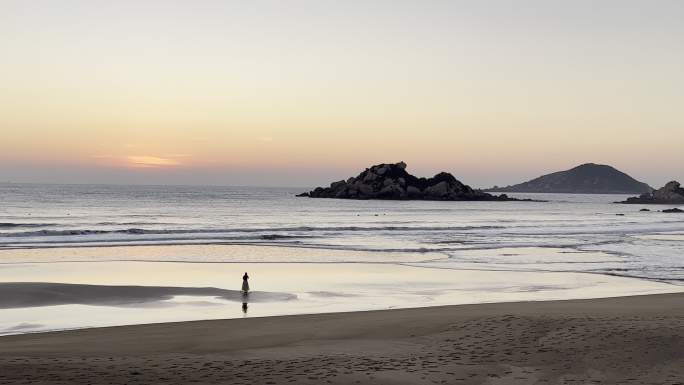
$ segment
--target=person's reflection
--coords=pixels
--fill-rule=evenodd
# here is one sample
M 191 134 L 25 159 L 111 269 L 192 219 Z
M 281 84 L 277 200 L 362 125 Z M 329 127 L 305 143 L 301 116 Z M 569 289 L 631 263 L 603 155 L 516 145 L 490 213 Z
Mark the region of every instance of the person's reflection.
M 248 305 L 249 293 L 247 292 L 243 292 L 242 297 L 242 308 L 243 314 L 245 314 L 246 315 L 248 311 Z

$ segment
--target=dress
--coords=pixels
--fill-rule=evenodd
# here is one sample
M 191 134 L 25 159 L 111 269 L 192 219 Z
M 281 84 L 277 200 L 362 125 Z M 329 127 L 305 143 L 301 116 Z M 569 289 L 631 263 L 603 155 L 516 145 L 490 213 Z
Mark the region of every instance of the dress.
M 248 281 L 249 277 L 246 273 L 243 277 L 242 290 L 242 292 L 246 293 L 249 292 L 249 285 Z

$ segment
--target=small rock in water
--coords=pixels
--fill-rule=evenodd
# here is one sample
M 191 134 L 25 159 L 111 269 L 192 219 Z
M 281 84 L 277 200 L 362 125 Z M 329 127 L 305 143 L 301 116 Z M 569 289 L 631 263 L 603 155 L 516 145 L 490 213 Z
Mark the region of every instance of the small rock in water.
M 674 208 L 670 209 L 665 209 L 661 211 L 664 213 L 684 213 L 684 210 L 682 210 L 678 208 Z
M 633 197 L 629 198 L 625 201 L 617 203 L 638 204 L 679 204 L 684 203 L 684 188 L 676 181 L 671 181 L 661 188 L 650 193 L 643 194 L 638 197 Z
M 650 210 L 646 208 L 643 208 L 639 211 L 644 212 L 650 212 Z

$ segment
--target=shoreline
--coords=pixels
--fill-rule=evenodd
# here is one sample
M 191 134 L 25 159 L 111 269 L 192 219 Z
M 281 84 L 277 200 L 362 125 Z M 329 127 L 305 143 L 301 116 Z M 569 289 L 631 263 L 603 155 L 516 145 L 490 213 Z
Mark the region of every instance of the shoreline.
M 595 382 L 606 383 L 650 383 L 673 384 L 684 377 L 684 292 L 595 299 L 494 303 L 238 319 L 181 322 L 96 328 L 0 337 L 0 379 L 10 382 L 28 378 L 35 382 L 74 383 L 127 383 L 134 379 L 146 383 L 160 384 L 196 381 L 200 383 L 336 383 L 389 384 L 473 383 L 504 384 Z
M 25 264 L 8 268 L 0 279 L 0 290 L 4 296 L 0 303 L 0 334 L 10 334 L 182 321 L 247 318 L 304 314 L 317 314 L 407 308 L 424 308 L 448 305 L 601 298 L 635 295 L 683 292 L 684 287 L 664 283 L 595 274 L 544 272 L 518 272 L 444 269 L 434 266 L 356 263 L 206 264 L 123 262 L 112 262 L 105 265 L 98 263 L 59 263 L 47 265 Z M 237 292 L 243 273 L 249 271 L 254 294 L 246 298 Z
M 38 331 L 22 334 L 0 335 L 0 343 L 4 338 L 68 333 L 129 328 L 147 328 L 157 326 L 166 326 L 170 327 L 206 323 L 239 322 L 262 322 L 267 319 L 287 319 L 300 318 L 304 319 L 308 318 L 331 317 L 349 315 L 353 317 L 363 314 L 374 313 L 426 312 L 432 310 L 441 312 L 446 310 L 450 311 L 459 308 L 463 310 L 475 310 L 470 308 L 484 307 L 488 309 L 475 309 L 489 311 L 489 307 L 495 307 L 499 305 L 504 308 L 519 306 L 523 308 L 537 304 L 546 304 L 554 308 L 563 304 L 576 305 L 580 303 L 585 303 L 611 301 L 619 301 L 623 300 L 627 302 L 649 299 L 658 299 L 658 297 L 681 297 L 682 304 L 684 304 L 684 290 L 679 292 L 614 296 L 608 297 L 586 298 L 554 300 L 536 300 L 474 303 L 447 305 L 441 305 L 401 308 L 342 311 L 319 313 L 312 313 L 277 315 L 247 317 L 241 318 L 207 319 L 180 321 L 157 322 L 136 324 L 89 327 L 59 330 Z M 661 305 L 648 306 L 651 310 L 659 309 Z M 2 345 L 0 346 L 0 357 L 3 353 Z M 684 317 L 684 307 L 681 312 Z M 590 308 L 598 304 L 591 304 Z M 476 312 L 469 315 L 480 313 Z
M 31 332 L 23 334 L 0 335 L 0 339 L 7 337 L 15 337 L 25 335 L 34 335 L 84 331 L 104 329 L 146 327 L 158 325 L 175 325 L 210 322 L 229 322 L 241 320 L 248 322 L 276 318 L 285 318 L 329 316 L 362 313 L 372 313 L 425 311 L 455 308 L 466 308 L 482 306 L 494 306 L 499 305 L 506 306 L 530 306 L 534 304 L 547 304 L 602 301 L 639 299 L 644 298 L 667 296 L 683 296 L 682 301 L 684 301 L 684 288 L 682 291 L 661 293 L 645 294 L 624 295 L 590 298 L 563 299 L 553 300 L 534 300 L 491 302 L 471 303 L 447 305 L 422 306 L 416 307 L 360 310 L 342 311 L 337 311 L 318 313 L 310 313 L 258 316 L 238 318 L 212 319 L 204 319 L 181 321 L 155 322 L 136 324 L 104 326 L 99 326 L 80 328 Z

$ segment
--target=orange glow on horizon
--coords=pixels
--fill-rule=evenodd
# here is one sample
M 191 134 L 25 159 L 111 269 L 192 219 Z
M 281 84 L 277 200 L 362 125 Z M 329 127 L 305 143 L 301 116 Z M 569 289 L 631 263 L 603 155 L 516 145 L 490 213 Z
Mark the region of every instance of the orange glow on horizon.
M 182 164 L 177 160 L 168 158 L 164 158 L 153 156 L 128 156 L 126 159 L 129 166 L 134 167 L 156 168 L 157 167 L 169 167 L 178 166 Z

